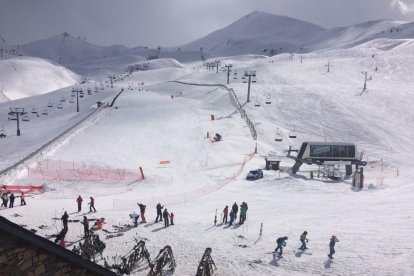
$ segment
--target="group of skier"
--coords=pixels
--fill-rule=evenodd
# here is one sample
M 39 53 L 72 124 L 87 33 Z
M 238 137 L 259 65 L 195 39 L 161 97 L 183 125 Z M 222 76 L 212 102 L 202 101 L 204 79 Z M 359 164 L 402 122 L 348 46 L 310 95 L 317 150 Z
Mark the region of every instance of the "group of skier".
M 20 202 L 20 206 L 26 205 L 25 196 L 25 195 L 22 191 L 19 196 L 15 196 L 14 193 L 13 193 L 2 188 L 0 188 L 0 198 L 2 199 L 2 203 L 0 207 L 3 207 L 8 208 L 6 207 L 13 208 L 14 206 L 14 202 L 16 197 L 20 197 L 21 201 Z
M 166 207 L 165 210 L 164 208 L 164 206 L 159 203 L 156 205 L 156 209 L 157 215 L 155 221 L 155 223 L 158 223 L 158 221 L 163 221 L 164 218 L 164 226 L 167 227 L 170 225 L 174 225 L 174 213 L 169 213 Z M 164 209 L 164 210 L 163 212 L 162 209 Z
M 223 218 L 222 223 L 227 225 L 228 221 L 228 217 L 230 217 L 229 224 L 230 225 L 232 225 L 235 220 L 237 220 L 237 215 L 239 211 L 239 207 L 235 201 L 231 209 L 229 214 L 229 207 L 226 205 L 223 211 Z M 246 202 L 242 202 L 241 206 L 240 204 L 239 224 L 243 224 L 246 221 L 247 215 L 248 206 Z
M 276 240 L 277 246 L 273 252 L 272 253 L 276 254 L 277 252 L 278 256 L 278 257 L 283 258 L 282 256 L 283 252 L 283 247 L 285 247 L 288 239 L 287 235 L 283 237 L 280 237 Z M 335 235 L 333 235 L 330 240 L 329 245 L 329 253 L 328 255 L 329 259 L 333 259 L 333 255 L 335 254 L 335 246 L 336 242 L 340 242 L 339 241 Z M 301 245 L 299 249 L 303 251 L 309 248 L 305 245 L 310 241 L 307 237 L 308 232 L 304 231 L 301 235 L 299 239 L 301 243 Z
M 88 203 L 89 207 L 89 211 L 90 213 L 95 212 L 96 212 L 96 210 L 94 206 L 95 202 L 95 199 L 92 197 L 90 197 L 90 202 Z M 82 208 L 82 206 L 83 200 L 81 196 L 79 195 L 77 199 L 76 200 L 78 208 L 78 212 L 80 212 Z

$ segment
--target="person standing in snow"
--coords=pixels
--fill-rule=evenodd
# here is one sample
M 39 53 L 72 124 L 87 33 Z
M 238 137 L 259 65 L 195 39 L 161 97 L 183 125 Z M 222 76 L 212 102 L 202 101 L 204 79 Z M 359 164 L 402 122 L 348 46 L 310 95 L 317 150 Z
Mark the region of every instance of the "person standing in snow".
M 145 205 L 138 203 L 137 203 L 140 209 L 140 212 L 142 223 L 146 223 L 145 214 L 146 205 Z
M 237 219 L 238 207 L 237 203 L 235 202 L 232 207 L 232 210 L 234 215 L 234 219 Z
M 67 230 L 66 229 L 62 229 L 60 233 L 56 236 L 56 238 L 54 242 L 57 243 L 59 242 L 60 246 L 65 247 L 65 237 L 67 233 Z
M 83 224 L 84 228 L 84 237 L 88 237 L 89 235 L 89 221 L 85 215 L 83 218 L 83 222 L 80 222 Z
M 174 214 L 172 211 L 170 214 L 170 221 L 171 221 L 170 225 L 174 225 Z
M 155 222 L 157 223 L 158 221 L 158 217 L 160 221 L 163 221 L 162 216 L 162 209 L 165 207 L 159 203 L 156 205 L 157 215 Z
M 230 215 L 228 216 L 230 216 L 230 220 L 229 225 L 232 225 L 234 220 L 235 220 L 235 215 L 233 211 L 234 210 L 230 211 Z
M 309 240 L 307 238 L 307 233 L 308 235 L 307 231 L 304 231 L 300 237 L 300 240 L 302 244 L 300 248 L 302 250 L 308 249 L 306 245 L 306 244 Z
M 96 212 L 96 210 L 94 206 L 94 198 L 92 197 L 90 197 L 90 202 L 88 203 L 90 206 L 90 211 L 91 213 L 93 208 L 93 212 Z
M 243 224 L 244 223 L 247 210 L 245 205 L 243 201 L 242 205 L 240 205 L 240 209 L 239 224 Z
M 223 219 L 222 223 L 226 223 L 227 225 L 228 210 L 228 206 L 226 205 L 223 211 Z
M 8 203 L 9 199 L 8 193 L 4 192 L 3 196 L 2 197 L 3 202 L 1 206 L 0 207 L 4 207 L 3 206 L 7 208 L 8 207 Z
M 83 200 L 81 196 L 79 195 L 76 201 L 77 203 L 78 208 L 78 212 L 82 211 L 81 210 Z
M 15 197 L 13 193 L 12 192 L 9 199 L 10 201 L 9 208 L 13 208 L 14 207 L 14 203 Z
M 25 196 L 23 192 L 22 191 L 20 196 L 21 202 L 21 206 L 24 205 L 26 205 L 25 198 Z
M 2 200 L 3 203 L 4 201 L 3 200 L 3 196 L 5 193 L 4 189 L 1 187 L 0 190 L 0 197 Z M 3 205 L 4 204 L 0 205 L 3 206 Z
M 134 226 L 137 227 L 138 225 L 139 214 L 137 214 L 134 210 L 133 213 L 129 215 L 132 220 L 133 218 L 134 224 Z
M 166 208 L 165 208 L 163 213 L 164 223 L 165 227 L 168 227 L 169 225 L 169 216 L 170 216 Z
M 331 259 L 333 259 L 333 255 L 335 254 L 335 249 L 334 249 L 336 242 L 340 242 L 339 241 L 336 237 L 337 236 L 333 235 L 330 240 L 329 244 L 329 248 L 330 252 L 329 251 L 328 257 Z
M 287 246 L 286 245 L 286 240 L 288 240 L 288 237 L 286 236 L 284 237 L 282 237 L 278 238 L 276 242 L 277 242 L 277 246 L 275 250 L 274 249 L 273 253 L 277 253 L 280 248 L 279 257 L 282 257 L 283 251 L 283 247 Z
M 69 216 L 66 211 L 65 211 L 62 217 L 61 218 L 61 219 L 63 223 L 63 227 L 67 232 L 68 230 L 68 220 Z

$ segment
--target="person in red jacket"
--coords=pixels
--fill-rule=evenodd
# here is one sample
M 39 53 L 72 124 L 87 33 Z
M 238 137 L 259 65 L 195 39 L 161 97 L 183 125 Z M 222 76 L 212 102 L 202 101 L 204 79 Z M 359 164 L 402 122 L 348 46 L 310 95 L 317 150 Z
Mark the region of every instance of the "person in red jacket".
M 228 211 L 228 206 L 225 206 L 224 210 L 223 211 L 223 221 L 221 222 L 226 223 L 227 223 Z
M 174 215 L 171 211 L 170 215 L 170 219 L 171 223 L 169 224 L 174 225 Z
M 76 201 L 78 206 L 78 212 L 82 211 L 81 210 L 81 208 L 83 200 L 80 195 L 79 195 Z

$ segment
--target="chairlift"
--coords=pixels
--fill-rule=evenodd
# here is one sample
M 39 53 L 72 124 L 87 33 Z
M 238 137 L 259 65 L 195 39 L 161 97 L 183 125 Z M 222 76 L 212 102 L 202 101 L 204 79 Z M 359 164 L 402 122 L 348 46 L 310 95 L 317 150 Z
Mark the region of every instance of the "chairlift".
M 26 114 L 22 116 L 22 121 L 29 121 L 30 120 L 28 114 Z
M 60 102 L 57 106 L 58 109 L 63 109 L 63 106 Z
M 42 110 L 42 113 L 40 114 L 44 115 L 48 115 L 48 113 L 47 109 Z
M 289 138 L 297 138 L 297 134 L 295 128 L 295 126 L 294 126 L 292 131 L 289 132 Z
M 8 116 L 8 120 L 17 120 L 17 115 L 13 114 L 9 114 Z
M 242 83 L 247 83 L 247 80 L 243 80 Z
M 69 103 L 74 103 L 74 99 L 72 97 L 69 101 Z
M 258 99 L 256 98 L 254 105 L 256 107 L 260 107 L 260 103 Z
M 66 99 L 63 95 L 60 100 L 60 102 L 66 102 Z
M 235 77 L 232 78 L 235 80 L 239 79 L 235 76 Z
M 279 142 L 283 141 L 283 135 L 281 133 L 279 128 L 278 127 L 276 133 L 275 137 L 275 141 Z
M 90 89 L 87 90 L 88 95 L 92 95 L 92 90 Z
M 256 83 L 257 81 L 256 77 L 255 79 L 254 77 L 252 80 L 252 83 Z
M 53 103 L 50 101 L 49 100 L 48 107 L 51 108 L 53 107 Z
M 234 71 L 234 76 L 237 76 L 237 71 Z
M 271 97 L 269 96 L 267 96 L 265 102 L 267 104 L 271 104 Z
M 96 86 L 94 87 L 94 91 L 97 93 L 99 90 L 100 89 Z
M 80 96 L 80 98 L 84 98 L 83 92 L 82 94 L 80 94 L 79 98 Z
M 38 111 L 34 106 L 31 111 L 32 114 L 38 114 Z

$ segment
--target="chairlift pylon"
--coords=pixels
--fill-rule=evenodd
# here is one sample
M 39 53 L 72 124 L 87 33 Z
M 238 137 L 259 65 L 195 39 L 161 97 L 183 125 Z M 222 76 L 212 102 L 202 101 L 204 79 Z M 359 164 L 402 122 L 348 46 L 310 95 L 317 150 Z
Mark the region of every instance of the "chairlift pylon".
M 283 141 L 283 135 L 281 133 L 279 128 L 278 127 L 276 133 L 275 137 L 275 141 L 279 142 Z

